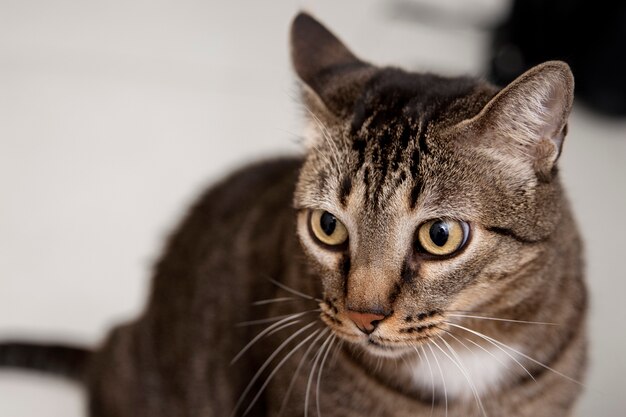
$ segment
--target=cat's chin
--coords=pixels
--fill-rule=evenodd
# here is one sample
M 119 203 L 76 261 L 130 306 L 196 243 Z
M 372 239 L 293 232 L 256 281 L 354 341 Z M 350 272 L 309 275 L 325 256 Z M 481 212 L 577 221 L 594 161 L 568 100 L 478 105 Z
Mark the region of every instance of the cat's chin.
M 411 347 L 405 346 L 394 346 L 384 345 L 372 340 L 373 339 L 368 339 L 363 345 L 363 349 L 373 356 L 388 358 L 392 359 L 401 357 L 410 353 L 414 351 Z

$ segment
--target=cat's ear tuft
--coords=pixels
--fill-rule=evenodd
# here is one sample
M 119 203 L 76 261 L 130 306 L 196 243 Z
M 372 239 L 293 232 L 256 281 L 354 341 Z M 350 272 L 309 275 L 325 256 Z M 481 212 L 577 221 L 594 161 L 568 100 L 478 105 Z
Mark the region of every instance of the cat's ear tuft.
M 309 14 L 299 13 L 293 21 L 291 29 L 291 55 L 294 68 L 298 76 L 304 83 L 324 104 L 328 109 L 337 115 L 347 110 L 365 81 L 372 74 L 374 67 L 360 60 L 333 34 Z
M 521 157 L 532 163 L 536 173 L 541 177 L 549 177 L 560 154 L 564 138 L 567 132 L 567 119 L 572 107 L 574 86 L 573 76 L 567 64 L 560 61 L 550 61 L 530 69 L 502 90 L 486 105 L 477 118 L 488 132 L 492 142 L 492 147 L 513 152 L 516 157 Z

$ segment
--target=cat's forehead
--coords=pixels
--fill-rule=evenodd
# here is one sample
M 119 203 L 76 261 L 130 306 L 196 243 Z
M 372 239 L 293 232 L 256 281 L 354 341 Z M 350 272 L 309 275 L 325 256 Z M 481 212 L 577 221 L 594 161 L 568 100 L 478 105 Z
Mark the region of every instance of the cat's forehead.
M 296 203 L 309 208 L 321 208 L 337 214 L 344 212 L 363 223 L 386 224 L 403 216 L 450 217 L 469 219 L 468 210 L 475 206 L 471 201 L 481 186 L 488 186 L 479 165 L 473 167 L 472 156 L 453 146 L 429 146 L 429 137 L 434 134 L 424 127 L 418 134 L 399 144 L 397 140 L 379 141 L 375 144 L 364 142 L 359 146 L 353 146 L 346 152 L 327 154 L 316 152 L 303 169 L 300 185 L 296 194 Z M 387 145 L 381 147 L 381 141 Z
M 414 208 L 426 185 L 441 176 L 439 167 L 444 170 L 457 164 L 459 155 L 455 155 L 456 150 L 445 143 L 449 138 L 440 137 L 439 131 L 443 128 L 474 116 L 494 93 L 484 89 L 481 83 L 469 78 L 452 79 L 430 75 L 414 74 L 394 69 L 386 69 L 369 83 L 355 103 L 352 112 L 343 119 L 342 124 L 336 132 L 340 146 L 334 151 L 331 146 L 323 147 L 325 152 L 335 152 L 340 158 L 326 159 L 332 164 L 338 163 L 339 198 L 344 200 L 347 181 L 355 182 L 363 191 L 362 208 L 374 211 L 382 211 L 387 202 L 399 193 L 404 193 L 410 208 Z
M 446 211 L 445 200 L 452 200 L 463 206 L 460 201 L 466 196 L 474 194 L 480 180 L 470 181 L 471 168 L 466 151 L 450 144 L 450 137 L 441 134 L 446 128 L 475 116 L 494 95 L 497 89 L 481 81 L 471 78 L 450 78 L 426 74 L 412 73 L 393 68 L 383 68 L 365 84 L 353 103 L 343 114 L 323 117 L 323 113 L 313 118 L 308 162 L 303 169 L 300 186 L 296 194 L 296 204 L 300 206 L 318 207 L 337 212 L 348 206 L 364 220 L 379 221 L 383 218 L 396 216 L 402 212 L 415 212 L 428 196 L 435 201 L 442 216 L 456 216 L 454 209 Z
M 427 151 L 426 139 L 437 142 L 436 131 L 475 116 L 496 92 L 483 82 L 470 78 L 449 78 L 426 74 L 411 73 L 392 68 L 387 68 L 382 70 L 367 83 L 349 111 L 339 119 L 344 151 L 355 153 L 357 157 L 353 162 L 353 169 L 362 169 L 367 163 L 384 172 L 389 170 L 396 171 L 404 164 L 409 164 L 414 173 L 419 159 L 418 153 Z
M 394 68 L 382 68 L 365 84 L 353 104 L 343 116 L 344 120 L 349 121 L 352 131 L 357 132 L 366 126 L 366 130 L 380 135 L 379 130 L 397 129 L 399 125 L 416 128 L 421 124 L 429 123 L 445 124 L 454 123 L 471 117 L 478 113 L 496 91 L 482 81 L 469 77 L 444 77 L 431 74 L 413 73 Z

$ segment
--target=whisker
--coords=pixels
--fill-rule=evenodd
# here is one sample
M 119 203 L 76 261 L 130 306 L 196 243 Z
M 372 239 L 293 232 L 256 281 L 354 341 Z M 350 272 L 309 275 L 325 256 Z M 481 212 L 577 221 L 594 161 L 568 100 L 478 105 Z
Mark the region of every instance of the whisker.
M 307 383 L 305 395 L 304 410 L 304 417 L 308 417 L 308 408 L 310 393 L 311 383 L 316 370 L 318 361 L 321 357 L 321 355 L 330 339 L 331 339 L 330 334 L 315 354 L 314 359 L 309 376 Z
M 463 337 L 465 340 L 473 344 L 488 354 L 504 367 L 509 370 L 511 370 L 511 369 L 510 365 L 505 363 L 499 358 L 491 352 L 479 344 L 472 340 L 466 337 Z M 471 351 L 472 350 L 468 347 L 461 341 L 451 333 L 449 333 L 451 337 L 452 337 L 469 350 Z
M 455 317 L 478 319 L 506 322 L 525 324 L 545 325 L 556 326 L 561 325 L 557 323 L 545 322 L 539 322 L 533 321 L 517 320 L 500 318 L 481 316 L 474 315 L 452 314 L 447 314 L 448 316 Z
M 335 340 L 336 336 L 333 334 L 331 337 L 330 341 L 320 365 L 320 368 L 318 374 L 316 386 L 316 405 L 317 413 L 318 417 L 321 417 L 320 408 L 320 386 L 324 365 L 330 351 Z
M 326 141 L 326 127 L 317 117 L 307 105 L 300 100 L 296 98 L 292 95 L 288 94 L 293 100 L 299 104 L 301 108 L 303 108 L 315 119 L 316 123 L 320 129 L 320 131 L 323 126 L 324 131 L 321 132 Z M 337 161 L 335 156 L 335 164 L 331 163 L 327 156 L 320 148 L 318 144 L 314 143 L 309 144 L 317 151 L 317 155 L 323 158 L 328 166 L 333 166 L 337 167 L 340 166 Z M 295 135 L 301 139 L 304 138 L 300 135 Z M 291 133 L 290 131 L 286 133 Z M 303 142 L 305 140 L 300 140 Z
M 429 360 L 423 347 L 424 346 L 419 346 L 422 351 L 426 360 L 426 361 L 431 377 L 432 396 L 431 403 L 431 411 L 430 416 L 432 417 L 434 411 L 435 397 L 435 393 L 434 374 Z M 419 351 L 416 346 L 414 348 L 417 353 L 420 360 L 422 360 L 422 355 L 420 355 Z
M 244 390 L 236 404 L 230 416 L 230 417 L 234 417 L 236 413 L 239 409 L 250 390 L 263 372 L 275 357 L 294 339 L 299 335 L 317 323 L 317 321 L 314 321 L 303 327 L 299 330 L 294 333 L 279 345 L 279 346 L 266 360 L 263 364 L 257 371 Z
M 321 157 L 325 161 L 328 166 L 339 166 L 339 165 L 331 163 L 331 161 L 325 153 L 320 149 L 319 144 L 315 143 L 309 143 L 317 153 L 317 155 Z M 313 113 L 309 107 L 300 100 L 293 96 L 293 94 L 287 94 L 291 99 L 299 104 L 301 108 L 303 108 L 313 116 Z M 296 138 L 300 143 L 304 143 L 306 139 L 304 136 L 287 131 L 286 132 L 292 135 L 296 136 Z
M 298 300 L 296 298 L 290 297 L 278 297 L 278 298 L 259 300 L 252 303 L 253 306 L 257 306 L 270 304 L 282 302 Z
M 338 343 L 335 346 L 335 348 L 331 358 L 330 366 L 333 367 L 336 365 L 337 358 L 340 351 L 343 346 L 344 342 L 343 338 L 342 340 L 341 338 Z
M 320 332 L 317 336 L 311 343 L 303 355 L 293 375 L 288 388 L 283 399 L 280 410 L 278 414 L 278 417 L 282 416 L 296 379 L 308 355 L 317 342 L 325 335 L 331 330 L 327 328 Z
M 400 356 L 400 358 L 409 369 L 413 368 L 413 364 L 403 355 L 404 356 Z M 413 345 L 413 349 L 417 352 L 417 348 L 414 346 Z M 398 367 L 396 360 L 396 372 Z M 419 352 L 418 355 L 419 357 Z
M 290 136 L 288 139 L 292 141 L 292 143 L 299 145 L 303 143 L 305 138 L 304 137 L 301 133 L 299 133 L 292 131 L 291 130 L 279 127 L 275 127 L 275 129 Z
M 301 292 L 297 290 L 291 288 L 282 283 L 277 281 L 271 277 L 267 277 L 268 280 L 275 285 L 284 290 L 293 294 L 301 297 L 305 299 L 312 300 L 317 302 L 321 302 L 324 300 L 319 299 Z
M 495 360 L 505 368 L 510 371 L 511 371 L 510 365 L 505 363 L 499 358 L 491 352 L 479 344 L 465 336 L 462 336 L 465 340 L 471 343 L 491 356 Z M 439 329 L 445 332 L 456 341 L 467 349 L 471 353 L 475 353 L 471 349 L 451 332 L 443 328 L 437 327 Z
M 445 408 L 445 416 L 447 417 L 448 415 L 448 402 L 447 389 L 444 374 L 441 367 L 439 362 L 430 344 L 426 345 L 428 346 L 432 354 L 438 368 L 441 376 L 444 390 Z
M 338 160 L 337 155 L 340 153 L 330 134 L 327 127 L 324 124 L 306 105 L 305 108 L 312 117 L 320 129 L 322 135 L 332 151 L 331 155 L 335 161 L 335 166 L 340 167 L 341 165 Z
M 482 336 L 496 344 L 508 349 L 515 353 L 548 370 L 553 372 L 558 375 L 580 386 L 585 387 L 585 385 L 579 381 L 560 372 L 525 354 L 509 346 L 504 343 L 483 334 L 481 334 Z M 462 326 L 454 325 L 458 327 L 462 328 Z M 463 328 L 466 330 L 470 330 L 471 329 Z M 453 323 L 447 323 L 451 325 Z
M 455 336 L 452 332 L 448 330 L 435 325 L 435 328 L 444 332 L 449 336 L 455 339 L 458 343 L 462 345 L 471 353 L 473 353 L 473 351 L 466 345 L 456 337 Z
M 255 320 L 246 321 L 235 324 L 236 327 L 243 327 L 248 326 L 268 323 L 288 317 L 294 316 L 292 315 L 302 313 L 306 314 L 314 312 L 319 312 L 322 310 L 320 309 L 307 310 L 307 311 L 283 315 L 267 318 Z
M 309 139 L 309 146 L 313 146 L 312 147 L 316 152 L 319 157 L 323 159 L 325 163 L 329 166 L 336 166 L 336 164 L 333 164 L 331 160 L 328 157 L 323 151 L 320 146 L 320 144 L 315 141 L 310 141 Z
M 258 400 L 263 392 L 274 376 L 280 369 L 289 358 L 297 351 L 307 342 L 315 336 L 320 330 L 319 328 L 300 342 L 287 354 L 283 358 L 274 368 L 258 391 L 257 393 L 245 411 L 244 410 L 243 416 L 247 415 L 254 405 Z
M 288 323 L 299 318 L 303 316 L 309 312 L 304 312 L 302 313 L 297 313 L 290 315 L 271 325 L 262 331 L 242 348 L 239 352 L 231 361 L 231 365 L 238 361 L 245 352 L 259 340 L 266 335 L 276 329 L 276 331 L 289 326 L 296 323 Z
M 273 327 L 280 323 L 277 323 L 267 328 L 250 341 L 231 361 L 230 365 L 232 365 L 238 361 L 257 341 L 263 337 L 268 337 L 273 334 L 286 328 L 297 324 L 302 321 L 298 319 L 294 319 L 293 321 L 288 321 L 277 327 Z
M 316 141 L 307 140 L 305 136 L 301 134 L 297 134 L 284 129 L 279 129 L 288 134 L 292 135 L 292 140 L 299 145 L 307 145 L 311 147 L 316 151 L 318 156 L 322 158 L 328 166 L 334 166 L 334 165 L 324 152 L 321 149 L 319 145 Z
M 487 417 L 487 414 L 485 410 L 482 402 L 478 394 L 478 392 L 465 367 L 462 363 L 461 359 L 456 352 L 452 346 L 442 337 L 438 335 L 438 337 L 445 345 L 450 352 L 456 359 L 456 362 L 449 357 L 444 350 L 440 348 L 440 349 L 459 369 L 465 377 L 473 393 L 475 399 L 481 410 L 484 417 Z M 433 342 L 437 347 L 438 345 L 434 341 Z
M 483 334 L 468 328 L 448 322 L 446 322 L 447 324 L 461 329 L 469 332 L 487 341 L 500 350 L 504 353 L 519 365 L 529 376 L 533 381 L 537 381 L 536 380 L 533 374 L 525 367 L 512 355 L 497 344 L 485 335 Z

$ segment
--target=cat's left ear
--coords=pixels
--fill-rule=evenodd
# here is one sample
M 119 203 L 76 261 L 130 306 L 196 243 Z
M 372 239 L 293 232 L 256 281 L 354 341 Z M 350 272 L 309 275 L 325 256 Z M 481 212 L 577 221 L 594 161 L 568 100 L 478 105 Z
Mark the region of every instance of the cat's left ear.
M 530 69 L 497 94 L 471 122 L 480 126 L 481 135 L 489 147 L 530 163 L 539 177 L 548 178 L 561 152 L 562 145 L 567 131 L 567 119 L 572 107 L 574 86 L 574 78 L 568 65 L 560 61 L 550 61 Z
M 335 115 L 344 115 L 351 112 L 353 103 L 365 83 L 375 71 L 375 67 L 361 60 L 352 53 L 335 35 L 309 14 L 299 13 L 293 21 L 291 29 L 291 53 L 293 66 L 303 85 L 304 100 L 315 111 L 329 111 Z

